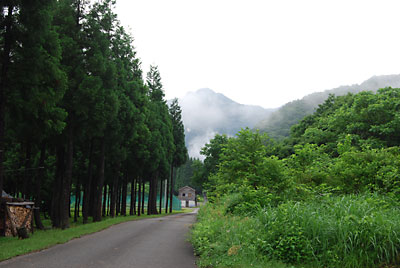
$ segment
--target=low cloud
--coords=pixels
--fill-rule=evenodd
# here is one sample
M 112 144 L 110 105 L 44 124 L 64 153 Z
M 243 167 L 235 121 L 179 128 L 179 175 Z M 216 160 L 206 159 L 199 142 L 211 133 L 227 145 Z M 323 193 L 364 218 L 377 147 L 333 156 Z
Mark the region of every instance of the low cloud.
M 224 96 L 209 89 L 201 89 L 195 92 L 190 92 L 178 101 L 182 109 L 182 119 L 185 126 L 186 144 L 188 148 L 189 156 L 202 159 L 205 157 L 200 154 L 201 148 L 213 138 L 217 134 L 226 134 L 229 136 L 233 136 L 242 128 L 248 127 L 253 128 L 256 123 L 270 114 L 271 110 L 256 106 L 243 105 L 235 102 Z

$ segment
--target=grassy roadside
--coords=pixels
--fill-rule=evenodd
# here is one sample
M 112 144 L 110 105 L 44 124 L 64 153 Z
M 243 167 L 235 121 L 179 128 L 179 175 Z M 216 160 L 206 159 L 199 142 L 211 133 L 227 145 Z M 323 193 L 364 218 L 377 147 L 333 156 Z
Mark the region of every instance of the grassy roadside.
M 61 244 L 82 236 L 103 230 L 113 225 L 129 221 L 160 217 L 176 214 L 191 212 L 193 209 L 183 209 L 180 211 L 175 211 L 171 214 L 152 215 L 132 216 L 120 216 L 113 218 L 106 218 L 102 220 L 104 221 L 85 224 L 80 223 L 71 223 L 71 228 L 63 230 L 59 229 L 51 229 L 43 231 L 39 230 L 35 230 L 34 235 L 30 234 L 30 239 L 20 240 L 15 237 L 0 237 L 0 261 L 12 258 L 13 257 L 48 248 L 57 244 Z
M 332 267 L 355 268 L 365 268 L 370 267 L 389 268 L 400 267 L 400 210 L 396 201 L 381 195 L 364 193 L 356 195 L 328 196 L 323 196 L 310 200 L 296 202 L 288 201 L 277 206 L 257 210 L 248 215 L 239 215 L 230 213 L 227 208 L 230 201 L 229 197 L 221 201 L 203 206 L 198 213 L 197 222 L 192 228 L 190 240 L 198 257 L 197 266 L 204 267 L 223 268 L 228 267 L 243 268 L 252 267 L 275 268 Z

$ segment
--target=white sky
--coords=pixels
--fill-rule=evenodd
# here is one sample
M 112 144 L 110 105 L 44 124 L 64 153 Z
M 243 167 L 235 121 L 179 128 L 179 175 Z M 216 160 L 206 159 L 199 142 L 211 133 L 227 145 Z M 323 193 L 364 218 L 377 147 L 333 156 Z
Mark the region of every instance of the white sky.
M 188 92 L 207 87 L 219 92 L 240 103 L 259 105 L 269 109 L 279 106 L 313 92 L 350 84 L 360 83 L 374 75 L 393 74 L 400 74 L 400 1 L 374 0 L 330 0 L 277 0 L 271 1 L 263 0 L 117 0 L 117 14 L 123 25 L 129 29 L 135 39 L 134 43 L 144 71 L 147 72 L 150 64 L 158 64 L 167 98 L 182 97 Z

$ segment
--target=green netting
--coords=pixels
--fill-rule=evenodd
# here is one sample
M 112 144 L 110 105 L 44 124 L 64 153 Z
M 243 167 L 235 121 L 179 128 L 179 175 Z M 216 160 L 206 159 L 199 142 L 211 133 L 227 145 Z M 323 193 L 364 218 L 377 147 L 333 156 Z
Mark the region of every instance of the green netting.
M 181 205 L 181 201 L 175 196 L 173 196 L 173 210 L 180 210 L 182 209 Z M 75 206 L 75 196 L 71 196 L 71 200 L 70 205 L 72 208 Z M 127 208 L 130 208 L 131 196 L 127 196 Z M 145 194 L 145 207 L 147 207 L 147 204 L 148 196 L 149 195 Z M 157 208 L 159 205 L 159 195 L 157 195 Z M 162 201 L 163 203 L 163 209 L 165 206 L 165 201 L 164 197 Z M 81 195 L 81 199 L 80 206 L 82 206 L 83 199 Z M 136 204 L 137 206 L 138 199 L 136 200 Z M 83 193 L 82 194 L 83 196 Z M 107 201 L 108 203 L 108 200 Z

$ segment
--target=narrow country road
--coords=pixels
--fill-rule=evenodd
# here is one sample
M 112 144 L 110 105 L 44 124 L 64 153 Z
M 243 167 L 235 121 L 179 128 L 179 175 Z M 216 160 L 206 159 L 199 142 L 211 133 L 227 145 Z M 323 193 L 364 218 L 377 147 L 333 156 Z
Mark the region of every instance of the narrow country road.
M 14 258 L 0 263 L 0 267 L 14 268 L 31 267 L 55 268 L 80 267 L 94 267 L 98 268 L 107 267 L 115 267 L 126 268 L 130 267 L 141 268 L 189 268 L 196 267 L 192 248 L 189 242 L 186 241 L 189 227 L 195 221 L 196 211 L 191 213 L 173 215 L 160 218 L 145 219 L 136 221 L 127 222 L 113 226 L 103 231 L 76 239 L 64 244 L 55 246 L 46 250 Z

